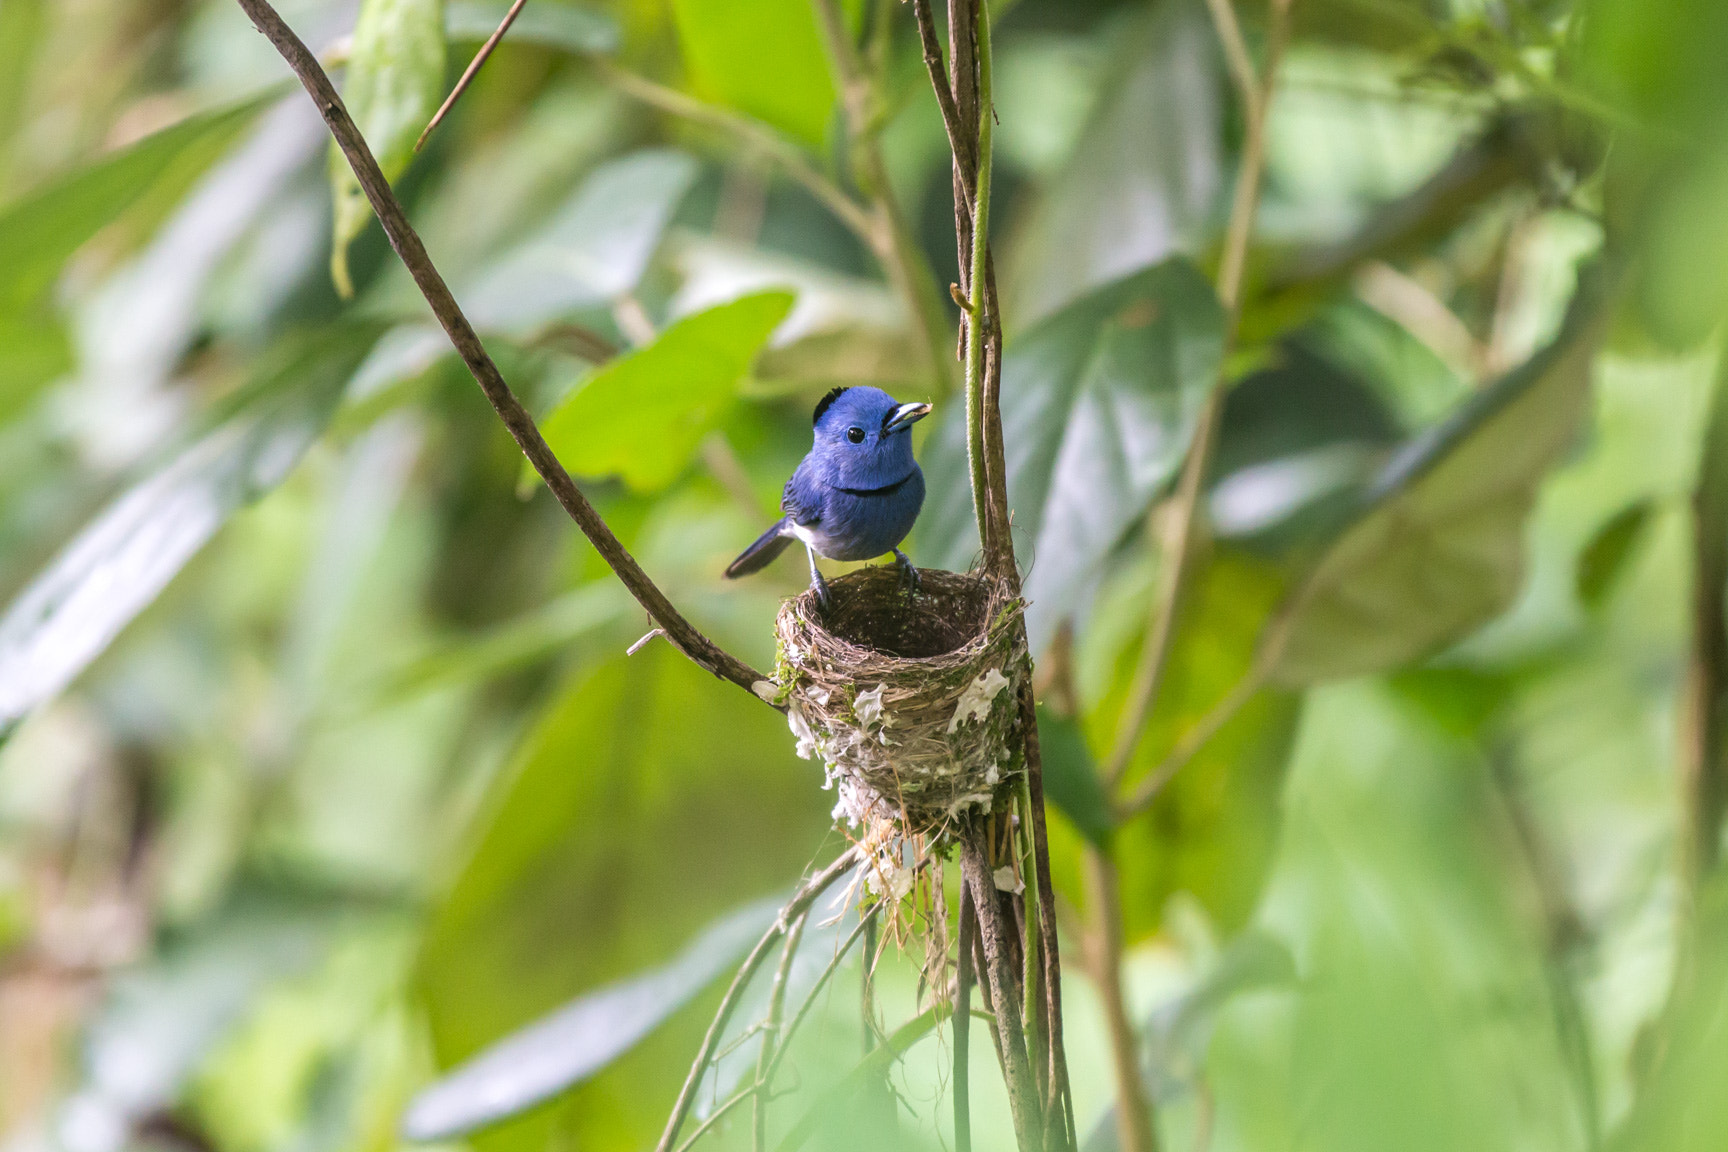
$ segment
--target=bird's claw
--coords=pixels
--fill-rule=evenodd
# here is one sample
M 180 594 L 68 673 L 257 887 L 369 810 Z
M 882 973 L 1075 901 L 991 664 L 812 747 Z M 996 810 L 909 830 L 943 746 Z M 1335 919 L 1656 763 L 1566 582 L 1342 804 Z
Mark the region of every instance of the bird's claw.
M 920 576 L 916 567 L 905 554 L 896 548 L 894 552 L 896 564 L 900 572 L 900 583 L 903 590 L 909 593 L 916 593 L 920 587 Z

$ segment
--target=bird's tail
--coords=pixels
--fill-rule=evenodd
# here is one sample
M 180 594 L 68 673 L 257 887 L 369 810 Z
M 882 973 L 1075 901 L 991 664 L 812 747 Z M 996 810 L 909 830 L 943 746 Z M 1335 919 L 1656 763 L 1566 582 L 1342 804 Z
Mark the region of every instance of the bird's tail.
M 723 575 L 729 579 L 751 574 L 761 570 L 779 556 L 793 539 L 787 532 L 789 516 L 775 523 L 730 564 Z

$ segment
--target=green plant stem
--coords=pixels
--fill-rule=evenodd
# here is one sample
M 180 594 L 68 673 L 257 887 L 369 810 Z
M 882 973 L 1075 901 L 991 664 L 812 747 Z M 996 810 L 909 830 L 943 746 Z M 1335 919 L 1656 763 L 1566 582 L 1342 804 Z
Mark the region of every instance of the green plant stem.
M 977 930 L 975 913 L 968 895 L 962 887 L 957 938 L 957 962 L 951 1090 L 953 1099 L 955 1152 L 971 1152 L 971 1136 L 969 1090 L 969 1070 L 972 976 L 972 949 Z
M 812 0 L 812 5 L 837 84 L 863 190 L 870 196 L 874 210 L 865 240 L 907 304 L 927 356 L 933 384 L 945 393 L 950 376 L 948 368 L 947 316 L 933 271 L 916 243 L 893 190 L 878 139 L 881 126 L 875 111 L 879 102 L 875 83 L 851 38 L 838 0 Z
M 1044 997 L 1043 978 L 1043 958 L 1037 926 L 1040 912 L 1032 829 L 1030 793 L 1027 778 L 1022 774 L 1016 796 L 1021 822 L 1016 834 L 1016 853 L 1024 887 L 1023 896 L 1027 929 L 1024 936 L 1023 1008 L 1022 1012 L 1028 1051 L 1035 1077 L 1039 1082 L 1041 1098 L 1048 1100 L 1049 1060 L 1042 1023 Z
M 771 988 L 767 1020 L 764 1025 L 762 1042 L 759 1052 L 756 1077 L 758 1091 L 754 1094 L 752 1128 L 754 1152 L 765 1152 L 768 1096 L 765 1085 L 767 1073 L 773 1062 L 778 1045 L 788 981 L 808 918 L 808 912 L 800 916 L 787 933 L 780 963 L 776 970 Z
M 723 997 L 685 1081 L 657 1147 L 657 1152 L 672 1152 L 684 1121 L 694 1103 L 697 1090 L 718 1046 L 721 1037 L 749 982 L 764 961 L 774 942 L 803 916 L 818 896 L 858 863 L 860 852 L 855 845 L 846 851 L 824 870 L 798 890 L 782 911 L 778 919 L 747 956 Z
M 875 249 L 877 228 L 871 213 L 810 163 L 801 147 L 760 121 L 711 105 L 625 69 L 600 56 L 588 58 L 599 76 L 621 93 L 664 112 L 720 130 L 738 139 L 745 147 L 772 160 L 834 214 L 861 242 Z
M 975 823 L 966 833 L 961 845 L 962 871 L 978 916 L 992 1006 L 994 1013 L 1018 1152 L 1044 1152 L 1044 1130 L 1041 1105 L 1027 1053 L 1011 952 L 1009 927 L 1004 920 L 994 881 L 986 830 Z
M 549 447 L 530 414 L 511 389 L 431 259 L 364 138 L 317 58 L 266 0 L 236 0 L 242 10 L 284 59 L 310 96 L 355 175 L 387 237 L 445 333 L 506 429 L 560 504 L 626 588 L 683 654 L 717 677 L 728 680 L 755 696 L 754 685 L 767 681 L 763 675 L 717 645 L 683 617 L 612 532 Z
M 1093 979 L 1100 993 L 1109 1040 L 1116 1087 L 1118 1144 L 1121 1152 L 1155 1152 L 1158 1145 L 1151 1104 L 1141 1072 L 1138 1037 L 1128 1015 L 1121 975 L 1123 943 L 1120 884 L 1116 865 L 1107 852 L 1088 843 L 1084 851 L 1087 901 L 1094 920 L 1088 931 L 1087 948 Z
M 978 0 L 977 38 L 976 42 L 979 116 L 974 202 L 972 215 L 965 384 L 968 456 L 973 486 L 974 509 L 980 540 L 987 556 L 996 555 L 1000 545 L 994 538 L 994 519 L 988 507 L 989 488 L 986 482 L 986 449 L 983 430 L 985 355 L 986 334 L 998 321 L 987 312 L 985 267 L 991 206 L 994 115 L 991 106 L 993 85 L 987 0 Z
M 789 1049 L 790 1041 L 814 1006 L 817 998 L 850 950 L 865 933 L 866 928 L 874 924 L 880 911 L 880 905 L 861 912 L 859 923 L 842 943 L 829 963 L 813 984 L 811 989 L 783 1032 L 774 1057 L 762 1078 L 761 1090 L 770 1093 L 775 1076 Z
M 1151 717 L 1166 674 L 1201 524 L 1203 487 L 1214 447 L 1226 389 L 1222 377 L 1212 388 L 1201 411 L 1168 514 L 1164 545 L 1164 570 L 1130 693 L 1130 701 L 1105 770 L 1107 785 L 1113 790 L 1123 779 Z M 1242 85 L 1247 124 L 1242 159 L 1218 273 L 1217 291 L 1226 314 L 1224 345 L 1227 359 L 1240 318 L 1243 279 L 1262 182 L 1267 118 L 1288 30 L 1289 0 L 1270 0 L 1270 23 L 1264 69 L 1257 83 Z M 1219 32 L 1226 41 L 1241 38 L 1232 21 Z

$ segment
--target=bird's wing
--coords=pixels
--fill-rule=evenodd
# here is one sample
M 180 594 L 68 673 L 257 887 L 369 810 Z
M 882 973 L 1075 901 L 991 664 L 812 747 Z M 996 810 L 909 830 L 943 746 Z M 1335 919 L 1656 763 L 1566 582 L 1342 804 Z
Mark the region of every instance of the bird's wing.
M 781 508 L 793 522 L 801 526 L 809 527 L 819 523 L 822 515 L 821 486 L 809 465 L 808 457 L 794 472 L 783 490 Z

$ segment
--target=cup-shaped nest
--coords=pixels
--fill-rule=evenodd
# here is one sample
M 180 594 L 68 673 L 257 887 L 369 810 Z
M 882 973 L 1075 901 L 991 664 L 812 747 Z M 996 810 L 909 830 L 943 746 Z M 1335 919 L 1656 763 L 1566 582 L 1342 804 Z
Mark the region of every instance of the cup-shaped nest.
M 1019 772 L 1018 693 L 1030 669 L 1018 620 L 1023 604 L 998 582 L 976 575 L 922 569 L 918 591 L 906 590 L 898 569 L 886 566 L 860 569 L 830 582 L 832 607 L 824 612 L 811 591 L 784 603 L 776 623 L 780 654 L 777 685 L 802 757 L 820 754 L 839 797 L 834 814 L 862 827 L 892 822 L 904 833 L 940 836 L 968 812 L 989 812 L 1001 803 L 1014 775 Z

